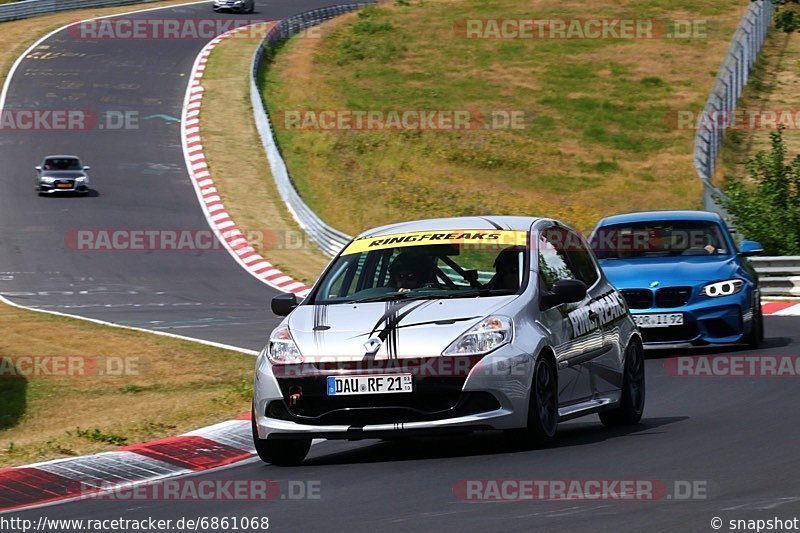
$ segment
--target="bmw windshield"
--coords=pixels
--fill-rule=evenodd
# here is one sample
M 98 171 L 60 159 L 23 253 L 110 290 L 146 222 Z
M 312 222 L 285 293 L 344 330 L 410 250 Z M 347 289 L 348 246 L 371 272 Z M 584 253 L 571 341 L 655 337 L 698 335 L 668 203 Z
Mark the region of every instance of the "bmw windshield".
M 524 231 L 490 230 L 446 230 L 408 233 L 356 239 L 347 246 L 328 269 L 308 303 L 319 304 L 357 303 L 411 299 L 460 298 L 507 295 L 522 292 L 527 281 L 528 259 L 528 233 Z
M 732 253 L 731 246 L 723 234 L 718 224 L 709 221 L 693 220 L 680 220 L 676 221 L 646 221 L 616 225 L 600 226 L 591 237 L 591 245 L 598 259 L 602 260 L 613 259 L 633 260 L 663 257 L 686 256 L 726 256 Z

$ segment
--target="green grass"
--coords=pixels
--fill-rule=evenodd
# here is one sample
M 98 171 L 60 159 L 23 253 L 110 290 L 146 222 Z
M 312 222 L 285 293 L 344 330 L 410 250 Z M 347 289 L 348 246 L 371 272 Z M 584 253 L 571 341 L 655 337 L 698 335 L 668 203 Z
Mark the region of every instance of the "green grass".
M 665 118 L 677 109 L 701 109 L 730 38 L 748 2 L 715 0 L 705 2 L 608 0 L 593 2 L 590 15 L 584 2 L 541 0 L 530 3 L 514 0 L 463 0 L 447 2 L 411 2 L 408 6 L 388 4 L 367 9 L 331 24 L 320 39 L 296 39 L 283 46 L 260 78 L 264 99 L 274 119 L 283 110 L 521 110 L 525 117 L 523 129 L 450 131 L 299 131 L 277 127 L 276 136 L 300 195 L 329 223 L 351 234 L 382 223 L 421 217 L 487 213 L 556 216 L 587 229 L 602 215 L 639 208 L 692 208 L 700 206 L 700 189 L 691 158 L 694 131 L 674 131 Z M 458 22 L 470 18 L 497 18 L 499 13 L 508 18 L 635 18 L 674 19 L 711 18 L 709 39 L 685 40 L 512 40 L 466 39 L 453 30 Z

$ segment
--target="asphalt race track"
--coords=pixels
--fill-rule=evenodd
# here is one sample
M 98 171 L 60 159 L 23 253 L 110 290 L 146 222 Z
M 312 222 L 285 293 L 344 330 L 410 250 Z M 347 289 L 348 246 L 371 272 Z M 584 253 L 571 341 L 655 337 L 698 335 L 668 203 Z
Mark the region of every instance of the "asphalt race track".
M 797 407 L 798 377 L 722 378 L 676 377 L 665 370 L 665 353 L 647 361 L 648 399 L 642 424 L 631 429 L 605 430 L 595 416 L 561 425 L 554 447 L 545 450 L 515 451 L 498 434 L 406 441 L 323 442 L 313 446 L 307 462 L 298 468 L 277 468 L 255 461 L 191 478 L 195 480 L 266 480 L 319 482 L 319 499 L 298 501 L 176 501 L 84 500 L 18 513 L 12 516 L 36 520 L 40 516 L 51 518 L 134 519 L 216 516 L 269 517 L 271 528 L 278 531 L 418 531 L 711 531 L 710 519 L 800 518 L 800 457 L 796 451 L 800 436 L 800 411 Z M 653 501 L 544 501 L 488 502 L 463 501 L 454 494 L 454 485 L 463 480 L 651 480 L 666 488 L 668 495 Z M 767 318 L 768 339 L 758 352 L 737 351 L 735 355 L 799 355 L 800 335 L 795 317 Z M 674 489 L 676 480 L 680 486 L 695 482 L 704 489 L 703 499 L 678 499 L 683 493 Z M 720 357 L 724 351 L 697 352 L 705 357 Z
M 667 354 L 651 354 L 647 364 L 647 405 L 641 425 L 627 429 L 604 429 L 594 416 L 561 425 L 554 447 L 530 451 L 515 450 L 498 434 L 405 441 L 323 442 L 315 445 L 303 467 L 279 468 L 252 461 L 195 476 L 193 480 L 270 480 L 319 483 L 319 499 L 260 501 L 173 501 L 87 500 L 70 502 L 8 515 L 23 518 L 94 518 L 269 517 L 271 529 L 279 531 L 343 530 L 350 531 L 712 531 L 711 518 L 734 519 L 800 518 L 800 440 L 799 377 L 679 377 L 665 369 Z M 77 252 L 64 243 L 69 230 L 111 228 L 206 229 L 206 224 L 185 171 L 177 123 L 153 119 L 130 131 L 6 133 L 0 136 L 0 176 L 6 193 L 0 197 L 0 270 L 2 293 L 21 304 L 166 331 L 256 349 L 276 319 L 269 314 L 267 300 L 275 293 L 242 270 L 226 252 Z M 204 42 L 78 41 L 62 33 L 46 42 L 51 59 L 25 59 L 14 78 L 6 107 L 92 108 L 102 101 L 117 109 L 137 109 L 143 116 L 160 114 L 179 116 L 187 73 Z M 592 500 L 493 502 L 464 501 L 454 489 L 465 480 L 650 480 L 667 491 L 653 501 Z M 32 166 L 47 152 L 76 152 L 90 164 L 97 195 L 87 198 L 38 198 L 33 192 Z M 796 317 L 766 317 L 767 340 L 759 351 L 715 349 L 692 353 L 708 359 L 729 355 L 800 357 L 800 320 Z M 320 5 L 310 1 L 259 1 L 259 17 L 278 18 Z M 209 4 L 141 13 L 138 17 L 213 17 Z M 688 484 L 702 489 L 690 495 L 675 490 Z
M 87 110 L 104 127 L 81 130 L 3 131 L 0 135 L 0 180 L 5 194 L 0 195 L 0 294 L 22 305 L 173 333 L 258 350 L 277 321 L 269 310 L 269 301 L 276 292 L 244 271 L 221 245 L 214 250 L 78 250 L 77 232 L 125 230 L 209 231 L 187 173 L 181 143 L 179 118 L 191 66 L 208 39 L 85 39 L 76 31 L 63 30 L 46 40 L 20 64 L 10 84 L 5 110 Z M 93 194 L 86 198 L 38 197 L 34 192 L 34 166 L 47 154 L 76 154 L 89 166 Z M 130 17 L 165 19 L 277 19 L 333 3 L 329 0 L 261 0 L 255 15 L 214 14 L 209 3 L 143 12 Z M 117 129 L 116 118 L 127 112 L 138 112 L 137 127 Z

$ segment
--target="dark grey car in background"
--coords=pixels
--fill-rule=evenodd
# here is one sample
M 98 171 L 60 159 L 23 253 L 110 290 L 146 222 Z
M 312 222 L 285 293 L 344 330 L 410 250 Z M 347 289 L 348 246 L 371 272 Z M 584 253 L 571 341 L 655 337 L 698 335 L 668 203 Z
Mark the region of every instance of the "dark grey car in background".
M 220 11 L 224 10 L 229 11 L 233 11 L 243 13 L 253 13 L 255 8 L 255 0 L 214 0 L 213 5 L 214 11 Z
M 83 166 L 78 157 L 70 155 L 54 155 L 45 157 L 40 165 L 34 168 L 37 172 L 35 190 L 40 195 L 67 193 L 74 193 L 85 195 L 89 194 L 89 179 L 86 172 L 91 167 Z

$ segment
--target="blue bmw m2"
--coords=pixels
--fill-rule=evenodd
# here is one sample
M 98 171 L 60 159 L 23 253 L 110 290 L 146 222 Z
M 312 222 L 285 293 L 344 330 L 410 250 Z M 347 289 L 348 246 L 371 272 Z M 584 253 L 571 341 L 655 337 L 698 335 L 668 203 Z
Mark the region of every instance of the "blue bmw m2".
M 762 245 L 753 241 L 743 241 L 737 246 L 722 218 L 718 214 L 702 211 L 655 211 L 616 215 L 602 219 L 592 233 L 590 242 L 608 279 L 621 292 L 642 334 L 646 348 L 678 348 L 707 345 L 744 343 L 755 349 L 763 339 L 764 330 L 757 274 L 746 258 L 763 252 Z

